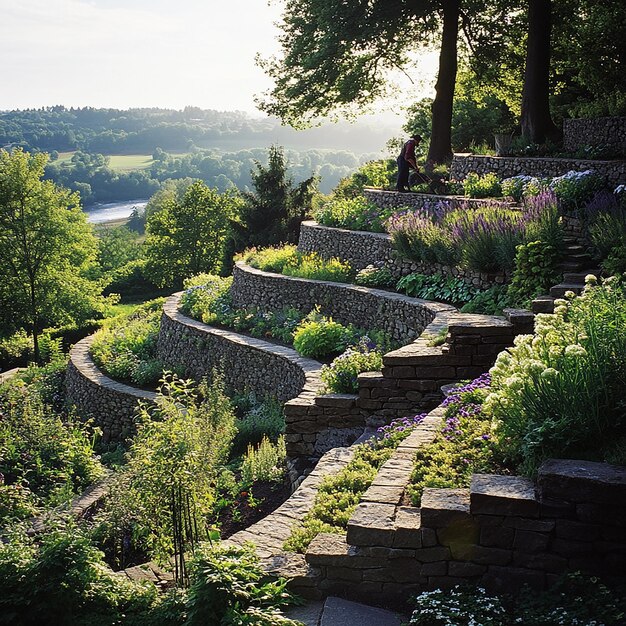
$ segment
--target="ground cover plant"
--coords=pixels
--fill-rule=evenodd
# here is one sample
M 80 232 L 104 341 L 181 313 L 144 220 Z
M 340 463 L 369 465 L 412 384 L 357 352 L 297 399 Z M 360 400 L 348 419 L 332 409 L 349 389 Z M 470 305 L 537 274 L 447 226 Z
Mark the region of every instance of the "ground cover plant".
M 391 272 L 388 268 L 381 264 L 374 265 L 370 264 L 361 270 L 356 274 L 355 281 L 356 285 L 378 288 L 386 288 L 393 287 L 396 282 Z
M 63 394 L 65 359 L 44 367 L 32 366 L 23 374 L 0 386 L 0 526 L 37 514 L 44 509 L 65 503 L 103 475 L 104 469 L 94 453 L 94 437 L 88 428 L 74 415 L 64 411 Z
M 345 197 L 335 195 L 321 204 L 315 211 L 313 215 L 317 222 L 325 226 L 342 228 L 359 231 L 378 232 L 385 232 L 384 222 L 397 209 L 385 208 L 381 209 L 377 205 L 360 195 L 353 197 Z
M 410 296 L 430 300 L 447 302 L 456 306 L 460 306 L 470 301 L 478 295 L 479 290 L 461 279 L 453 277 L 448 277 L 441 274 L 427 275 L 417 273 L 413 273 L 405 276 L 400 279 L 397 284 L 398 291 L 402 291 Z
M 114 379 L 143 386 L 154 386 L 162 378 L 165 365 L 156 355 L 156 347 L 164 299 L 158 299 L 149 302 L 135 309 L 131 314 L 119 316 L 108 321 L 104 327 L 95 333 L 90 349 L 90 354 L 97 366 Z
M 341 470 L 336 474 L 325 478 L 318 489 L 312 509 L 304 518 L 302 524 L 294 528 L 291 535 L 286 541 L 284 546 L 286 550 L 304 553 L 311 542 L 319 533 L 345 533 L 348 522 L 362 495 L 373 481 L 381 465 L 390 458 L 396 448 L 423 419 L 425 414 L 394 420 L 391 424 L 379 428 L 375 437 L 357 447 L 353 459 Z
M 419 626 L 468 626 L 474 624 L 484 626 L 509 626 L 514 623 L 532 626 L 574 626 L 578 625 L 595 626 L 616 626 L 622 623 L 626 615 L 626 606 L 620 589 L 609 587 L 597 578 L 574 573 L 562 575 L 550 589 L 539 592 L 525 585 L 516 596 L 489 594 L 484 589 L 473 586 L 458 586 L 446 591 L 439 589 L 421 593 L 412 601 L 415 607 L 409 624 Z

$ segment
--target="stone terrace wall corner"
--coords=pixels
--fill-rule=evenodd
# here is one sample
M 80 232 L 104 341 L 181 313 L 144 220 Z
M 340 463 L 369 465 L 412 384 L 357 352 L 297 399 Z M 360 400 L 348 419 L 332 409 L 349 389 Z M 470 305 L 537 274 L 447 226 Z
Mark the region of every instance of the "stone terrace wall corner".
M 156 393 L 139 389 L 113 380 L 99 370 L 89 355 L 89 349 L 93 340 L 93 335 L 78 342 L 71 350 L 66 375 L 67 402 L 76 408 L 80 416 L 93 419 L 95 425 L 103 430 L 102 438 L 105 443 L 123 440 L 134 433 L 134 415 L 139 401 L 151 403 L 156 401 Z
M 590 119 L 584 118 L 563 120 L 564 145 L 565 149 L 573 151 L 590 146 L 595 147 L 606 146 L 614 149 L 621 154 L 626 154 L 626 117 L 607 117 Z

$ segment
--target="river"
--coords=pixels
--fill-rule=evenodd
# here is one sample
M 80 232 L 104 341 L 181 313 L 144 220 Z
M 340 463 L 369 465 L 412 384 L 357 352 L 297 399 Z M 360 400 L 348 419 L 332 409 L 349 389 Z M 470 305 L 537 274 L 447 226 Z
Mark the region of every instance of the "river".
M 148 200 L 137 200 L 109 203 L 98 203 L 85 208 L 88 218 L 88 222 L 98 224 L 126 219 L 131 215 L 133 208 L 143 209 L 146 205 Z

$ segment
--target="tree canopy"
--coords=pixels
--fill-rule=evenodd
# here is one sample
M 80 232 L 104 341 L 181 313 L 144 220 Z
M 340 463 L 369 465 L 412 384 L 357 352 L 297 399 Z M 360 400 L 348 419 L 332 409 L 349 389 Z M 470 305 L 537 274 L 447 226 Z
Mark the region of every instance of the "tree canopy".
M 47 158 L 45 154 L 30 155 L 18 149 L 11 153 L 0 149 L 0 286 L 0 309 L 11 312 L 12 320 L 4 319 L 5 331 L 24 327 L 33 334 L 35 359 L 39 358 L 38 336 L 44 327 L 54 324 L 62 325 L 84 321 L 102 308 L 101 285 L 87 278 L 96 258 L 97 246 L 91 227 L 87 224 L 86 215 L 80 208 L 78 195 L 42 179 Z

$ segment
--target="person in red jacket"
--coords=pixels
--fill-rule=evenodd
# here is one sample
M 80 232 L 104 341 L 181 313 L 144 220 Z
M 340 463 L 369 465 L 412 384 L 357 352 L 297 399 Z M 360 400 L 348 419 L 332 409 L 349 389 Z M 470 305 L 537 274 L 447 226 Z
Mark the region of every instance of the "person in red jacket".
M 400 154 L 397 159 L 398 169 L 398 174 L 396 188 L 397 192 L 406 192 L 410 191 L 409 184 L 409 173 L 411 168 L 418 172 L 415 151 L 416 147 L 421 143 L 422 138 L 418 133 L 410 136 L 409 140 L 404 144 Z

